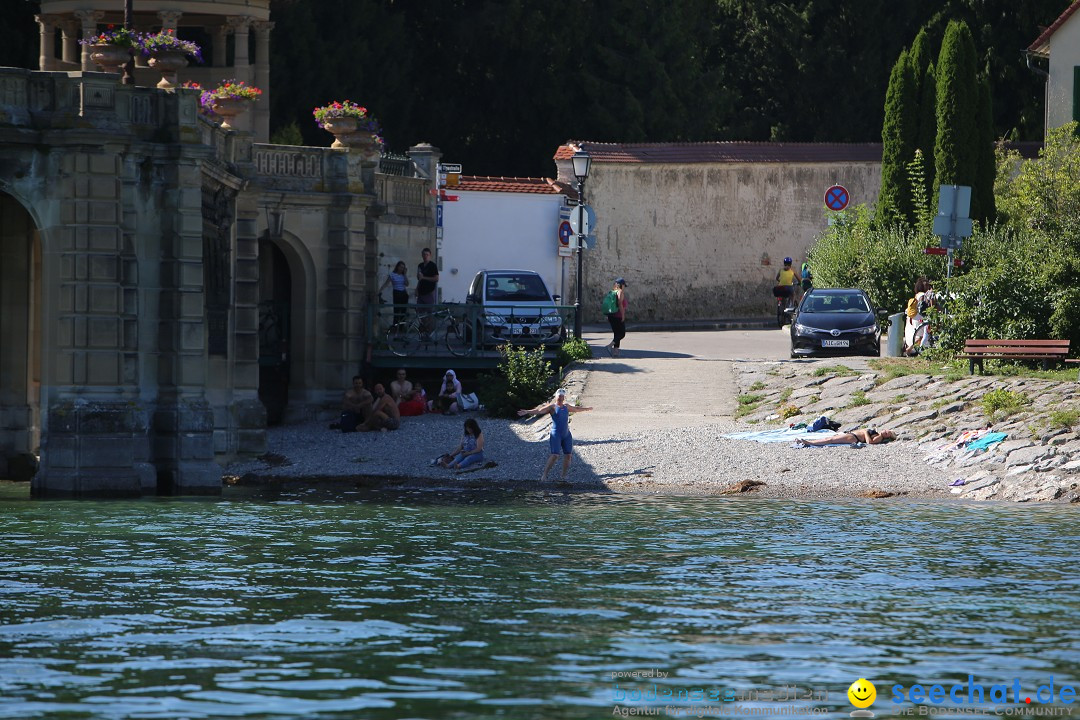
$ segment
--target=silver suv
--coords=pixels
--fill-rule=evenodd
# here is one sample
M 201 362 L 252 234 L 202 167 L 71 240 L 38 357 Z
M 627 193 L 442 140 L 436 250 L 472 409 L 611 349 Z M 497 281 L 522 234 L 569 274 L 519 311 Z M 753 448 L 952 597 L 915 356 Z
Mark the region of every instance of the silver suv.
M 556 304 L 560 297 L 551 294 L 542 277 L 537 272 L 526 270 L 482 270 L 476 274 L 469 288 L 465 303 L 479 305 L 478 322 L 483 328 L 482 345 L 509 343 L 520 345 L 557 344 L 565 337 L 565 326 Z

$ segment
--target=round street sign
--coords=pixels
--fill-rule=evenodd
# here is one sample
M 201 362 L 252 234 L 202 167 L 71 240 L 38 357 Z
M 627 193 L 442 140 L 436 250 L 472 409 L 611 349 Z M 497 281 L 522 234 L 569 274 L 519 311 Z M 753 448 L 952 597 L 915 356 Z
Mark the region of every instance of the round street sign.
M 572 230 L 574 234 L 580 233 L 584 235 L 589 235 L 595 225 L 595 214 L 591 206 L 587 205 L 584 208 L 584 228 L 578 228 L 580 208 L 576 207 L 572 208 L 570 213 L 569 222 Z
M 824 201 L 827 208 L 834 211 L 841 211 L 845 209 L 849 201 L 849 195 L 847 189 L 840 185 L 833 185 L 825 192 Z
M 570 238 L 573 232 L 569 221 L 562 221 L 559 226 L 558 235 L 560 244 L 568 247 Z

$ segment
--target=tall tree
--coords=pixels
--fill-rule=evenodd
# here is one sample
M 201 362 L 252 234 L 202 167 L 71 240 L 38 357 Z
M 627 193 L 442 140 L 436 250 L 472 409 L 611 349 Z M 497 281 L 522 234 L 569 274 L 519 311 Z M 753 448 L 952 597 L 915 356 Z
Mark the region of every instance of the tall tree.
M 974 43 L 966 23 L 952 20 L 946 30 L 936 68 L 937 78 L 937 130 L 934 154 L 935 164 L 935 189 L 943 184 L 974 186 L 976 178 L 978 131 L 976 126 L 977 92 Z M 972 217 L 978 217 L 973 196 Z
M 978 192 L 978 215 L 973 213 L 972 216 L 985 222 L 992 222 L 996 215 L 994 185 L 996 177 L 996 161 L 994 149 L 995 137 L 994 133 L 992 100 L 989 77 L 984 75 L 978 86 L 978 121 L 979 139 L 976 163 L 977 180 L 972 192 Z
M 911 57 L 905 49 L 900 54 L 892 70 L 886 95 L 882 133 L 882 179 L 876 210 L 876 220 L 881 224 L 901 222 L 909 223 L 912 219 L 911 191 L 907 176 L 907 165 L 913 158 L 918 127 L 915 76 Z
M 918 130 L 916 140 L 916 148 L 922 151 L 922 161 L 924 186 L 922 195 L 932 206 L 936 203 L 934 178 L 935 166 L 934 154 L 937 130 L 937 89 L 935 65 L 931 62 L 926 68 L 921 84 L 921 94 L 919 106 Z M 919 208 L 914 208 L 917 216 Z

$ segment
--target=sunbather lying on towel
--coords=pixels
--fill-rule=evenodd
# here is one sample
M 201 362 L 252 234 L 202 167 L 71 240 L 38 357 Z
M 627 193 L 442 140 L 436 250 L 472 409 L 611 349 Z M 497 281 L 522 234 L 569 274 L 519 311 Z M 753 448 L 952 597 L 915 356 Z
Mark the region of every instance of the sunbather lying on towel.
M 826 437 L 809 439 L 799 438 L 794 441 L 799 445 L 804 446 L 845 445 L 854 445 L 859 443 L 872 444 L 878 444 L 890 442 L 896 439 L 895 431 L 888 430 L 880 430 L 870 429 L 858 429 L 848 432 L 840 433 Z

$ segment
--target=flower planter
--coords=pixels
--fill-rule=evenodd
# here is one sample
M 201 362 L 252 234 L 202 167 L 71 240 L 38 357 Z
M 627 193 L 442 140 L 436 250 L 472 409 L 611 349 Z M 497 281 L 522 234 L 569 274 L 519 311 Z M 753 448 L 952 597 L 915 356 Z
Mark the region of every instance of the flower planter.
M 150 53 L 148 65 L 161 73 L 162 78 L 157 87 L 166 90 L 173 90 L 176 86 L 176 72 L 188 65 L 188 58 L 184 52 L 173 50 L 164 50 Z
M 101 67 L 103 71 L 107 72 L 118 73 L 132 56 L 131 51 L 127 48 L 109 44 L 89 45 L 89 56 L 92 61 Z
M 241 98 L 214 98 L 210 107 L 213 113 L 222 118 L 221 128 L 226 129 L 234 129 L 230 123 L 232 118 L 246 111 L 249 107 L 251 101 Z
M 328 118 L 323 123 L 323 128 L 335 136 L 335 139 L 331 146 L 333 148 L 345 148 L 349 146 L 346 141 L 351 135 L 355 133 L 358 123 L 356 117 L 339 117 L 337 118 Z
M 364 131 L 357 131 L 340 138 L 351 150 L 359 154 L 362 160 L 366 163 L 374 163 L 378 161 L 382 153 L 382 147 L 377 138 L 373 133 Z

